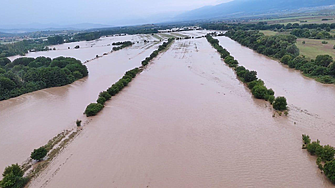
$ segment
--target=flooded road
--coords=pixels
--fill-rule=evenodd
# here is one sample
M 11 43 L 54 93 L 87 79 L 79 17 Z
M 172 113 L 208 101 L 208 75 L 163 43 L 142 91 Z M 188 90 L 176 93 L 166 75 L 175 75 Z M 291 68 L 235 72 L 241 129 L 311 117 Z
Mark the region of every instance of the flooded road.
M 200 187 L 331 187 L 329 181 L 318 170 L 314 159 L 301 149 L 301 134 L 307 130 L 315 135 L 323 135 L 312 127 L 294 126 L 292 122 L 299 118 L 305 118 L 306 114 L 295 111 L 288 117 L 272 117 L 273 112 L 266 101 L 253 99 L 247 88 L 237 79 L 233 71 L 223 63 L 219 55 L 205 39 L 175 41 L 168 51 L 155 58 L 152 64 L 133 81 L 122 92 L 107 103 L 103 111 L 91 120 L 81 133 L 50 165 L 29 187 Z M 221 44 L 229 50 L 237 59 L 253 52 L 238 51 L 232 51 L 239 45 L 230 46 L 220 39 Z M 294 103 L 299 107 L 287 93 L 269 84 L 264 77 L 266 85 L 273 88 L 278 94 L 288 97 L 290 109 Z M 257 57 L 264 58 L 255 54 L 247 60 L 258 64 Z M 259 77 L 263 79 L 263 74 L 259 71 Z M 289 71 L 285 69 L 279 69 L 278 71 Z
M 0 101 L 0 161 L 0 171 L 12 163 L 21 163 L 29 157 L 32 150 L 45 144 L 52 138 L 64 130 L 75 127 L 75 120 L 84 118 L 83 112 L 88 104 L 96 101 L 99 92 L 105 90 L 122 77 L 124 72 L 140 65 L 142 60 L 158 48 L 158 43 L 153 42 L 145 44 L 142 42 L 125 49 L 110 54 L 97 59 L 86 64 L 89 71 L 89 76 L 66 86 L 46 89 L 30 93 L 11 99 L 4 101 Z M 31 53 L 26 55 L 29 57 L 47 56 L 53 58 L 61 55 L 66 56 L 70 54 L 75 57 L 83 61 L 89 59 L 94 58 L 96 53 L 102 54 L 106 52 L 106 47 L 94 47 L 75 50 L 61 50 Z M 116 37 L 111 40 L 107 38 L 98 41 L 95 45 L 106 44 L 113 41 L 134 40 L 143 40 L 138 36 L 126 36 L 121 38 Z M 61 45 L 57 49 L 67 48 L 67 45 L 78 45 L 70 43 Z M 88 43 L 93 42 L 80 42 L 81 45 Z
M 298 71 L 290 69 L 286 66 L 263 55 L 261 55 L 248 48 L 241 45 L 227 37 L 217 37 L 219 40 L 221 45 L 225 48 L 239 61 L 240 65 L 244 66 L 249 69 L 257 71 L 258 77 L 264 81 L 266 86 L 273 89 L 276 93 L 276 96 L 285 96 L 287 99 L 290 112 L 289 119 L 291 125 L 300 128 L 305 129 L 305 132 L 309 134 L 313 140 L 319 139 L 322 144 L 329 144 L 335 146 L 335 97 L 335 86 L 322 84 L 310 78 L 305 77 Z

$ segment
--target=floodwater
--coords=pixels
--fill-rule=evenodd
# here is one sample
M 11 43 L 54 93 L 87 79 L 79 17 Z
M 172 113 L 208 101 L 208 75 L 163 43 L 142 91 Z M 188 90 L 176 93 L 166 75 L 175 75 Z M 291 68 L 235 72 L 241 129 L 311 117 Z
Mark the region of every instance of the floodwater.
M 290 69 L 286 66 L 263 55 L 261 55 L 248 48 L 243 46 L 227 37 L 217 37 L 219 40 L 221 45 L 225 48 L 238 60 L 240 64 L 251 70 L 257 71 L 258 77 L 264 81 L 266 86 L 273 89 L 277 96 L 285 96 L 288 101 L 290 111 L 289 120 L 292 126 L 302 128 L 310 135 L 313 140 L 319 139 L 322 144 L 330 144 L 335 146 L 335 97 L 335 86 L 322 84 L 310 78 L 304 77 L 300 72 L 293 69 Z
M 29 157 L 32 150 L 46 144 L 48 140 L 52 138 L 64 130 L 75 127 L 75 121 L 84 117 L 83 112 L 88 104 L 96 101 L 99 92 L 105 90 L 118 80 L 128 70 L 141 65 L 141 61 L 152 53 L 158 47 L 159 43 L 155 42 L 145 43 L 141 42 L 135 44 L 131 47 L 118 51 L 94 60 L 86 64 L 89 71 L 89 76 L 66 86 L 46 89 L 26 94 L 15 98 L 0 102 L 0 172 L 8 165 L 15 163 L 21 163 Z M 82 42 L 58 45 L 56 51 L 51 51 L 30 53 L 25 56 L 32 57 L 45 56 L 53 58 L 60 56 L 69 56 L 77 58 L 83 61 L 95 58 L 96 54 L 102 54 L 110 51 L 111 47 L 106 45 L 116 41 L 130 40 L 135 41 L 143 41 L 141 35 L 114 37 L 103 38 L 93 42 Z M 75 46 L 78 45 L 84 47 L 77 50 L 71 49 L 67 51 L 67 46 Z M 12 57 L 13 60 L 18 57 Z
M 237 79 L 233 71 L 223 63 L 219 55 L 204 38 L 176 41 L 169 50 L 155 58 L 152 64 L 118 95 L 106 104 L 104 110 L 90 121 L 78 137 L 60 154 L 40 176 L 33 181 L 30 187 L 171 187 L 295 187 L 331 187 L 329 181 L 318 171 L 314 158 L 301 149 L 301 134 L 305 132 L 320 136 L 319 139 L 323 140 L 322 131 L 311 126 L 304 126 L 299 124 L 310 120 L 304 120 L 307 112 L 291 109 L 295 107 L 305 109 L 309 104 L 299 107 L 301 99 L 295 102 L 291 95 L 287 95 L 292 114 L 287 117 L 272 117 L 273 112 L 267 102 L 254 99 L 247 88 Z M 239 59 L 242 65 L 244 55 L 248 56 L 247 60 L 255 64 L 260 63 L 260 59 L 271 61 L 226 39 L 219 41 Z M 298 77 L 298 73 L 283 68 L 275 70 L 280 74 L 292 78 Z M 277 89 L 274 84 L 273 88 L 279 94 L 285 94 L 285 87 Z M 327 87 L 319 84 L 319 88 L 332 92 L 332 87 Z M 264 80 L 267 86 L 271 86 L 264 77 L 265 73 L 258 74 Z M 307 79 L 302 83 L 306 87 L 311 82 Z M 296 81 L 288 78 L 281 78 L 289 80 L 288 85 Z M 328 93 L 319 93 L 321 99 Z M 320 117 L 329 118 L 331 113 Z M 302 90 L 300 97 L 305 96 Z M 309 92 L 320 92 L 314 89 Z M 299 121 L 295 126 L 293 121 Z M 272 64 L 277 62 L 267 62 Z

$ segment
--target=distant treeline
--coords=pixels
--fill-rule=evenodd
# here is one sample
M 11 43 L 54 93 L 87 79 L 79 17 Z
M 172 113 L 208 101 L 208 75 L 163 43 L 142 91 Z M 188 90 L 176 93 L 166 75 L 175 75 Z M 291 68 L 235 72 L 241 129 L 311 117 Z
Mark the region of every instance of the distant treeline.
M 213 38 L 209 33 L 206 37 L 209 43 L 220 53 L 221 57 L 228 66 L 233 68 L 236 73 L 238 77 L 242 82 L 246 83 L 248 87 L 252 92 L 253 96 L 258 99 L 263 99 L 270 102 L 273 106 L 274 109 L 277 110 L 282 111 L 287 110 L 287 105 L 286 98 L 284 97 L 279 97 L 275 98 L 274 96 L 275 92 L 271 89 L 267 89 L 263 81 L 257 78 L 257 72 L 255 71 L 251 71 L 242 66 L 238 66 L 239 62 L 233 58 L 228 51 L 221 46 L 220 45 L 218 40 Z
M 97 31 L 88 32 L 84 33 L 80 33 L 73 36 L 73 41 L 81 41 L 85 40 L 88 41 L 97 39 L 103 36 L 113 35 L 120 34 L 130 34 L 128 35 L 136 34 L 145 34 L 158 33 L 158 30 L 154 28 L 150 27 L 146 27 L 142 28 L 138 27 L 127 27 L 123 28 L 115 28 Z
M 88 75 L 88 71 L 86 66 L 81 64 L 81 61 L 71 58 L 59 57 L 52 60 L 52 59 L 44 57 L 31 58 L 24 57 L 16 59 L 12 62 L 7 58 L 0 58 L 0 100 L 3 100 L 18 96 L 26 93 L 42 89 L 47 88 L 66 85 L 74 82 L 75 81 Z
M 319 140 L 311 142 L 311 140 L 309 136 L 303 134 L 302 136 L 303 144 L 302 149 L 307 149 L 308 152 L 312 155 L 317 157 L 316 164 L 317 164 L 319 169 L 324 172 L 324 173 L 333 184 L 335 184 L 335 161 L 334 157 L 335 153 L 335 149 L 332 146 L 328 145 L 323 145 L 325 146 L 320 145 L 320 141 Z
M 113 47 L 113 51 L 117 51 L 122 49 L 133 45 L 134 44 L 130 41 L 124 41 L 126 42 L 122 42 L 112 43 L 112 45 L 121 45 L 117 47 Z
M 171 42 L 175 39 L 171 38 L 168 41 L 159 46 L 158 50 L 156 50 L 148 57 L 143 61 L 142 62 L 142 66 L 138 68 L 135 68 L 131 70 L 126 72 L 122 78 L 118 80 L 118 81 L 105 91 L 104 91 L 100 93 L 96 103 L 92 103 L 87 106 L 84 113 L 88 117 L 97 115 L 104 107 L 105 102 L 109 100 L 114 96 L 117 94 L 133 80 L 136 76 L 139 73 L 143 70 L 148 63 L 162 51 L 166 49 Z
M 286 35 L 266 36 L 258 31 L 243 31 L 241 30 L 237 31 L 231 30 L 226 33 L 227 36 L 243 45 L 255 50 L 256 51 L 265 55 L 279 59 L 282 63 L 287 65 L 292 68 L 302 71 L 305 75 L 314 78 L 323 83 L 335 83 L 335 64 L 332 57 L 328 55 L 318 55 L 314 61 L 314 59 L 310 60 L 302 56 L 299 56 L 299 50 L 294 43 L 296 42 L 296 37 L 291 35 Z
M 270 30 L 291 29 L 306 29 L 304 28 L 311 29 L 321 29 L 330 31 L 330 29 L 335 29 L 335 23 L 329 24 L 324 23 L 322 24 L 301 24 L 295 23 L 293 24 L 289 23 L 285 25 L 286 24 L 267 24 L 267 22 L 260 22 L 256 24 L 230 24 L 224 23 L 220 22 L 222 23 L 205 23 L 201 25 L 202 28 L 212 30 L 229 30 L 233 29 L 238 30 Z

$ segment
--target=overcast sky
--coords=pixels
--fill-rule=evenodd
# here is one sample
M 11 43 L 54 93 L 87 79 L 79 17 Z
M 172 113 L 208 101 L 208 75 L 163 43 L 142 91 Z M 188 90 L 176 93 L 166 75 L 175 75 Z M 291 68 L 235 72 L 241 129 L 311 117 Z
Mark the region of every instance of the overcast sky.
M 160 18 L 164 18 L 175 15 L 184 11 L 190 10 L 204 6 L 217 4 L 228 1 L 230 0 L 0 0 L 1 4 L 0 18 L 0 25 L 12 25 L 38 23 L 45 24 L 62 24 L 60 25 L 83 23 L 92 23 L 113 25 L 132 24 L 142 22 L 155 21 Z

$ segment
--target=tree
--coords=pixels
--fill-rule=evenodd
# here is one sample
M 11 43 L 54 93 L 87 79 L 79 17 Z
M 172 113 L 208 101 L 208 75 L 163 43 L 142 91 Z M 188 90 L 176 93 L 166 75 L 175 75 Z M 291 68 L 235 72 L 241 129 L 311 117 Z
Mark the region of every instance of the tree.
M 312 155 L 317 155 L 317 151 L 320 151 L 320 148 L 322 148 L 321 144 L 320 146 L 320 141 L 319 140 L 315 141 L 311 142 L 313 143 L 307 144 L 307 151 Z
M 274 102 L 273 105 L 274 109 L 277 110 L 282 111 L 287 109 L 287 105 L 286 98 L 284 97 L 277 97 Z
M 48 152 L 45 147 L 41 147 L 37 149 L 33 149 L 35 150 L 31 153 L 31 158 L 35 160 L 40 161 L 46 156 Z
M 299 50 L 295 44 L 293 44 L 291 45 L 286 48 L 287 52 L 293 55 L 294 56 L 298 56 L 299 54 Z
M 333 62 L 333 58 L 329 55 L 318 55 L 315 60 L 315 63 L 320 66 L 327 67 Z
M 104 108 L 105 107 L 101 104 L 97 103 L 92 103 L 87 106 L 85 111 L 84 114 L 86 114 L 87 117 L 94 116 Z
M 323 169 L 325 174 L 332 183 L 335 184 L 335 160 L 330 161 L 326 162 Z
M 3 173 L 3 178 L 0 182 L 0 187 L 5 188 L 19 188 L 24 187 L 24 185 L 28 182 L 28 178 L 25 178 L 23 177 L 24 173 L 20 166 L 17 164 L 13 164 L 13 165 L 6 167 Z
M 256 85 L 254 88 L 253 86 L 252 93 L 257 99 L 264 99 L 267 94 L 267 90 L 268 91 L 266 87 L 262 85 Z
M 292 59 L 292 56 L 290 55 L 285 55 L 281 58 L 281 62 L 287 65 Z
M 329 145 L 325 145 L 324 147 L 323 145 L 323 148 L 321 156 L 320 156 L 323 161 L 330 161 L 334 159 L 334 156 L 335 152 L 334 148 Z
M 21 168 L 18 164 L 12 164 L 11 166 L 7 166 L 4 171 L 2 175 L 5 176 L 11 173 L 12 173 L 16 176 L 18 176 L 22 177 L 24 174 L 24 173 Z

